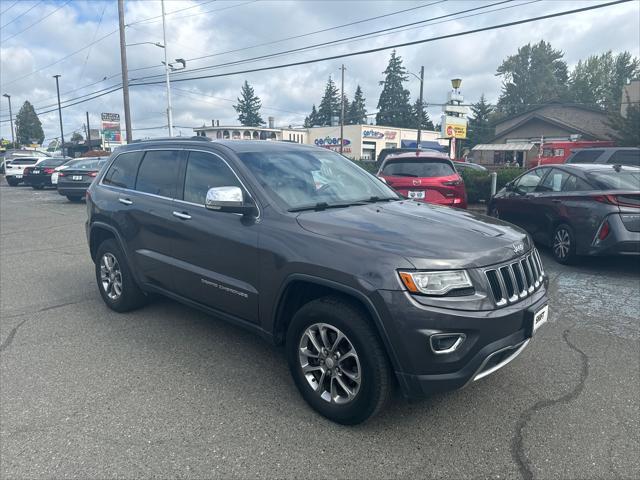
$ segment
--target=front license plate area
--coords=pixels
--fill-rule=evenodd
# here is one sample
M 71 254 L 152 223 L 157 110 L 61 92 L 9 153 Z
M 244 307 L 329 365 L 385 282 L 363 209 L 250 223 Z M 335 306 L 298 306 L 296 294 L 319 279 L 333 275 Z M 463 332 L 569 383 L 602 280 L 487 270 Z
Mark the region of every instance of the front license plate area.
M 540 326 L 541 326 L 548 321 L 549 311 L 549 305 L 544 305 L 543 307 L 538 309 L 534 311 L 529 309 L 527 312 L 527 323 L 528 337 L 532 337 Z
M 424 199 L 425 197 L 425 192 L 423 191 L 408 191 L 408 198 L 411 199 Z

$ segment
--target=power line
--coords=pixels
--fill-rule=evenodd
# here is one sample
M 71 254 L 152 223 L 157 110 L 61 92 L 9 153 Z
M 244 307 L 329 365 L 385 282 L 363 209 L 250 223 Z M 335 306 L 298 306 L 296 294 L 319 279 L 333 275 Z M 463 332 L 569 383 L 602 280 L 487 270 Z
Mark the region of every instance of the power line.
M 92 39 L 92 42 L 94 42 L 100 28 L 104 14 L 106 9 L 107 3 L 105 2 L 103 6 L 97 26 Z M 88 51 L 84 62 L 78 78 L 82 78 L 92 50 L 92 44 Z
M 19 3 L 19 0 L 15 0 L 11 5 L 1 12 L 0 11 L 0 15 L 4 15 L 7 12 L 14 6 L 18 3 Z
M 209 13 L 212 13 L 239 7 L 257 2 L 259 0 L 253 0 L 242 3 L 233 5 L 192 14 L 179 16 L 173 19 L 179 19 L 202 15 Z M 161 21 L 161 15 L 159 16 L 145 19 L 131 23 L 131 24 L 146 23 L 151 23 Z M 169 13 L 167 15 L 174 13 L 176 13 L 181 10 L 177 10 Z M 209 1 L 204 3 L 210 3 Z M 188 8 L 194 8 L 193 6 Z
M 4 28 L 18 19 L 25 15 L 32 10 L 41 3 L 42 3 L 42 0 L 41 0 L 36 3 L 30 8 L 25 11 L 21 14 L 15 17 L 7 23 L 1 26 L 0 25 L 0 29 Z
M 3 40 L 3 41 L 7 41 L 15 37 L 28 30 L 34 26 L 40 23 L 70 3 L 71 0 L 67 0 L 64 4 L 57 8 L 52 11 L 51 12 L 35 22 L 31 24 L 22 30 L 4 39 Z
M 421 44 L 483 32 L 498 29 L 505 28 L 537 21 L 579 13 L 611 6 L 632 1 L 630 0 L 616 0 L 611 2 L 574 9 L 500 24 L 450 34 L 391 45 L 353 52 L 340 54 L 319 58 L 277 65 L 256 68 L 224 73 L 172 79 L 172 82 L 177 82 L 230 76 L 291 67 L 304 65 L 343 58 L 368 54 L 376 52 Z M 149 85 L 163 83 L 159 81 L 153 81 L 151 82 L 143 82 L 132 84 L 132 86 Z
M 188 10 L 208 4 L 218 0 L 208 0 L 198 4 L 187 7 L 169 12 L 166 13 L 165 16 L 171 15 L 179 12 Z M 159 16 L 150 17 L 136 21 L 127 23 L 127 26 L 143 23 L 149 22 L 151 20 L 161 19 L 163 15 L 157 15 Z

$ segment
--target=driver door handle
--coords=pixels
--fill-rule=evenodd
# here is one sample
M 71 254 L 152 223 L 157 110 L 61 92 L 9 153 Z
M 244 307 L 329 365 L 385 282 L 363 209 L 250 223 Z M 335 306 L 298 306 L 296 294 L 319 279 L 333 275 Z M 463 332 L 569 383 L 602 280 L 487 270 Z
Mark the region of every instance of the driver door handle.
M 188 213 L 183 212 L 173 211 L 172 214 L 176 217 L 184 220 L 188 220 L 192 218 Z
M 133 203 L 130 199 L 126 198 L 119 198 L 118 201 L 123 204 L 126 205 L 132 205 Z

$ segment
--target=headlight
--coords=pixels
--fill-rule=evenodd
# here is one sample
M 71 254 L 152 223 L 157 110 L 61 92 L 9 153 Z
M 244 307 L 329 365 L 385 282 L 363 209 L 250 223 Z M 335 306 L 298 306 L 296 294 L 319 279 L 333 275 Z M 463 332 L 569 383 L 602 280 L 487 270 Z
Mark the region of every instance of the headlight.
M 428 295 L 444 295 L 452 290 L 473 287 L 470 278 L 465 270 L 451 270 L 453 271 L 399 272 L 400 277 L 403 283 L 408 290 L 413 293 L 420 293 Z

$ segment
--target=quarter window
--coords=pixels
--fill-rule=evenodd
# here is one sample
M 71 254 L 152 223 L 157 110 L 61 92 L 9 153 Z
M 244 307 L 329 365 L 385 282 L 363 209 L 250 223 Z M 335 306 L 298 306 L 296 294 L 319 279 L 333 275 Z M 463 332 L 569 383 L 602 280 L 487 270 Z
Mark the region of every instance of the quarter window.
M 186 201 L 194 203 L 204 205 L 207 191 L 211 188 L 226 186 L 236 186 L 241 187 L 239 180 L 223 160 L 218 157 L 211 154 L 200 152 L 190 152 L 186 170 L 183 199 Z
M 133 189 L 135 185 L 137 171 L 144 152 L 132 152 L 128 153 L 123 153 L 116 158 L 103 179 L 103 184 L 129 189 Z
M 140 166 L 136 183 L 136 190 L 170 198 L 174 198 L 176 194 L 177 180 L 179 172 L 180 151 L 149 151 L 146 154 Z
M 614 152 L 607 162 L 607 163 L 612 164 L 626 165 L 635 166 L 640 166 L 640 150 L 619 150 Z

